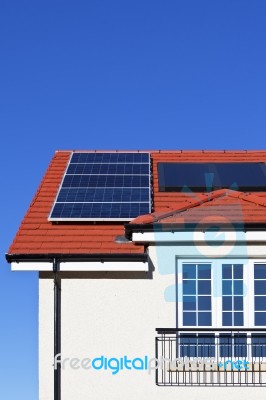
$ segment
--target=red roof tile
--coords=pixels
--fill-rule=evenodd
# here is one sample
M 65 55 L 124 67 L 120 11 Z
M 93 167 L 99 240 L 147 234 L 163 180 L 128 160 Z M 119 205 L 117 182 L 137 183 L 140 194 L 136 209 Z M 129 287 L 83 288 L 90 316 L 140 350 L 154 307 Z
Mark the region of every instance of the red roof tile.
M 144 248 L 130 243 L 120 244 L 115 242 L 115 237 L 124 234 L 124 223 L 100 223 L 94 222 L 80 223 L 76 222 L 70 223 L 63 222 L 57 223 L 48 221 L 48 216 L 56 196 L 66 167 L 72 151 L 57 151 L 50 164 L 25 216 L 9 250 L 9 254 L 46 254 L 50 253 L 67 254 L 102 254 L 106 253 L 123 254 L 133 253 L 138 254 L 143 253 Z M 237 206 L 247 222 L 266 221 L 265 211 L 266 197 L 266 191 L 254 194 L 213 192 L 211 201 L 207 194 L 195 193 L 171 193 L 159 192 L 158 185 L 157 162 L 218 162 L 266 162 L 266 151 L 178 151 L 151 151 L 153 182 L 153 206 L 155 213 L 137 218 L 132 222 L 149 223 L 156 221 L 174 222 L 186 219 L 190 220 L 207 215 L 217 219 L 217 215 L 226 208 L 228 215 L 233 215 Z M 171 211 L 170 215 L 164 213 Z
M 260 223 L 266 223 L 266 199 L 255 195 L 226 189 L 221 189 L 202 195 L 199 200 L 194 200 L 188 204 L 181 206 L 177 206 L 175 210 L 164 212 L 153 213 L 137 217 L 137 218 L 131 221 L 131 224 L 151 224 L 156 223 L 167 224 L 180 223 L 178 224 L 191 223 L 199 223 L 205 221 L 212 222 L 216 222 Z

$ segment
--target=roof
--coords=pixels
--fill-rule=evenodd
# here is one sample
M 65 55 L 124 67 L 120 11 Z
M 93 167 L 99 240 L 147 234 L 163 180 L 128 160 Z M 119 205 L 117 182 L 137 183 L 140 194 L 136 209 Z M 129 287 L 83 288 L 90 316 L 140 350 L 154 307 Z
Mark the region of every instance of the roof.
M 252 223 L 256 224 L 266 223 L 266 199 L 253 194 L 240 192 L 227 189 L 221 189 L 205 194 L 201 194 L 198 199 L 193 200 L 191 203 L 184 206 L 179 206 L 174 210 L 166 212 L 157 212 L 137 217 L 137 218 L 131 221 L 131 224 L 153 224 L 157 223 L 164 224 L 177 224 L 196 223 L 198 224 L 202 222 L 215 223 L 241 223 L 245 224 Z
M 52 222 L 47 220 L 50 212 L 72 151 L 57 151 L 52 160 L 8 251 L 10 255 L 41 254 L 92 254 L 108 254 L 133 255 L 143 254 L 145 247 L 129 243 L 116 243 L 116 237 L 124 234 L 124 224 L 120 222 Z M 211 208 L 214 212 L 214 218 L 217 213 L 214 207 L 227 205 L 229 210 L 233 203 L 240 204 L 245 216 L 246 222 L 266 221 L 265 213 L 266 191 L 254 194 L 232 193 L 227 191 L 211 194 L 211 202 L 210 195 L 198 193 L 175 193 L 159 192 L 158 187 L 157 162 L 266 162 L 266 151 L 177 151 L 150 151 L 152 164 L 153 186 L 153 209 L 155 214 L 138 218 L 132 222 L 145 223 L 151 218 L 154 223 L 154 217 L 169 223 L 181 218 L 195 219 L 199 211 L 209 215 Z

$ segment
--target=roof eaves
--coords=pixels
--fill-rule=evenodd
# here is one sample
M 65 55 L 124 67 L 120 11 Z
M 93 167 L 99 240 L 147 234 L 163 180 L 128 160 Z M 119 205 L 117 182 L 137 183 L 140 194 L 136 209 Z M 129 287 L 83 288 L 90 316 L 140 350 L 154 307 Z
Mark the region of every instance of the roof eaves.
M 125 224 L 125 237 L 132 241 L 132 232 L 138 232 L 142 233 L 147 232 L 164 232 L 187 231 L 202 231 L 209 229 L 214 223 L 204 223 L 192 222 L 190 223 L 159 223 L 137 224 Z M 236 231 L 266 231 L 266 223 L 256 222 L 249 223 L 245 223 L 241 222 L 219 223 L 219 227 L 225 231 L 232 231 L 232 229 Z
M 51 261 L 56 260 L 61 262 L 68 261 L 78 261 L 82 262 L 86 261 L 91 262 L 98 262 L 119 261 L 123 262 L 128 261 L 134 261 L 147 262 L 147 253 L 126 253 L 122 254 L 120 253 L 114 254 L 116 253 L 84 254 L 61 254 L 57 253 L 37 254 L 8 254 L 8 252 L 5 256 L 8 263 L 15 262 L 23 262 L 30 261 L 37 262 L 46 260 L 47 261 Z

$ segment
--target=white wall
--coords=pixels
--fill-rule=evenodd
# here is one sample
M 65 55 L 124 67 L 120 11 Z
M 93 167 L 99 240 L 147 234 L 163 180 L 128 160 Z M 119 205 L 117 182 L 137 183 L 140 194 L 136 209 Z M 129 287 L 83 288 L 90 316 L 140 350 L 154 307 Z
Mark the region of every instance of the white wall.
M 152 280 L 147 273 L 82 273 L 64 273 L 62 281 L 62 358 L 92 358 L 102 356 L 119 358 L 125 355 L 129 357 L 143 357 L 147 355 L 151 358 L 155 357 L 155 328 L 175 327 L 176 310 L 175 303 L 166 301 L 164 294 L 166 288 L 175 284 L 174 265 L 178 248 L 172 244 L 167 250 L 150 247 L 150 256 L 155 267 Z M 154 372 L 150 375 L 145 371 L 121 371 L 115 376 L 108 370 L 74 370 L 67 366 L 62 372 L 62 400 L 114 400 L 179 399 L 183 400 L 204 399 L 210 396 L 218 400 L 239 397 L 244 400 L 250 400 L 250 396 L 259 400 L 266 399 L 266 388 L 252 388 L 245 387 L 235 388 L 173 387 L 156 387 Z M 40 281 L 40 400 L 53 400 L 53 369 L 52 365 L 53 349 L 53 286 L 52 279 L 43 279 L 48 273 L 42 273 Z M 265 247 L 260 252 L 260 257 L 265 251 Z
M 53 280 L 49 279 L 40 279 L 39 282 L 39 398 L 42 400 L 49 400 L 53 399 L 53 382 L 54 376 L 53 365 L 54 339 L 53 332 L 54 320 L 53 313 L 54 309 L 53 286 Z

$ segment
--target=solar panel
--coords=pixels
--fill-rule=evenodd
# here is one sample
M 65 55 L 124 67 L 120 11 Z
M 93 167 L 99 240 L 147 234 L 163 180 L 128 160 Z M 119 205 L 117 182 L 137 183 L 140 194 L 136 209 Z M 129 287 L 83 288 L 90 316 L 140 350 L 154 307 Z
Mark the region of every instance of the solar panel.
M 74 221 L 85 220 L 102 221 L 107 220 L 128 221 L 140 215 L 151 213 L 150 167 L 150 155 L 147 153 L 73 153 L 68 165 L 50 215 L 48 220 L 55 221 Z
M 185 190 L 187 188 L 197 191 L 208 191 L 223 188 L 230 188 L 235 190 L 248 191 L 265 191 L 266 185 L 266 167 L 264 163 L 245 163 L 240 163 L 158 163 L 159 190 L 166 192 Z

